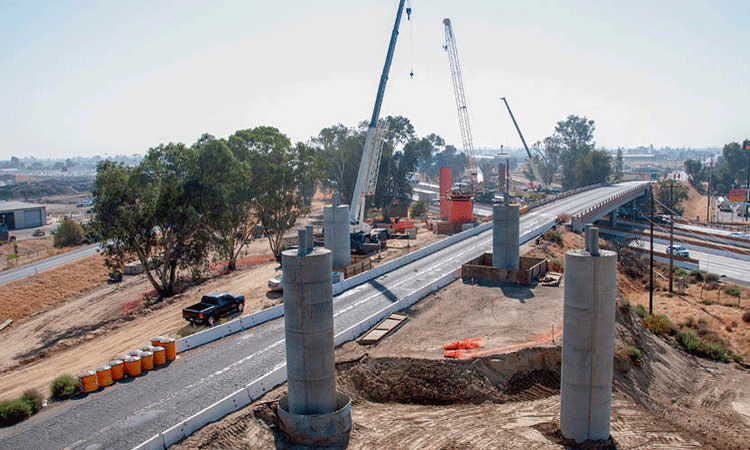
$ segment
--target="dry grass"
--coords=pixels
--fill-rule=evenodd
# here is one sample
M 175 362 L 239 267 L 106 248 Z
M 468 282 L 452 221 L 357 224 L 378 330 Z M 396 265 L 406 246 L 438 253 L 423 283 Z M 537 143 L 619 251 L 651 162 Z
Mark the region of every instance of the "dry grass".
M 103 257 L 98 254 L 81 259 L 77 262 L 68 264 L 46 271 L 42 273 L 0 286 L 0 321 L 10 318 L 16 320 L 48 308 L 64 301 L 68 298 L 84 292 L 107 281 L 109 272 L 103 263 Z

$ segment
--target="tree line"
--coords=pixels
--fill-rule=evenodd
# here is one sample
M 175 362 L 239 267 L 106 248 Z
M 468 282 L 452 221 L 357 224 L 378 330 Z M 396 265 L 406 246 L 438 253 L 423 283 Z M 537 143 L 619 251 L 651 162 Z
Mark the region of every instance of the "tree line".
M 294 143 L 277 128 L 266 126 L 240 130 L 225 139 L 203 134 L 194 144 L 168 143 L 151 148 L 136 167 L 106 160 L 99 162 L 93 192 L 94 226 L 100 235 L 107 265 L 119 272 L 126 261 L 137 259 L 146 270 L 146 275 L 160 297 L 172 296 L 181 273 L 191 273 L 197 278 L 213 262 L 226 262 L 229 269 L 234 269 L 241 251 L 254 239 L 265 234 L 273 254 L 280 250 L 284 233 L 298 216 L 306 214 L 317 186 L 340 191 L 343 203 L 351 203 L 368 124 L 363 122 L 354 127 L 337 124 L 323 129 L 306 143 Z M 408 204 L 412 196 L 411 174 L 419 172 L 432 179 L 438 179 L 440 167 L 449 166 L 457 178 L 467 167 L 466 155 L 434 133 L 419 137 L 409 119 L 401 116 L 388 116 L 381 120 L 383 148 L 375 194 L 368 198 L 368 207 L 378 208 L 386 219 L 394 202 Z M 560 168 L 564 188 L 573 188 L 607 180 L 611 173 L 611 159 L 605 152 L 593 149 L 594 120 L 571 116 L 556 125 L 555 134 L 534 145 L 543 176 L 550 182 Z
M 684 166 L 690 183 L 702 194 L 707 194 L 710 176 L 711 195 L 727 195 L 730 189 L 745 188 L 747 183 L 748 157 L 748 152 L 744 150 L 738 142 L 732 142 L 723 146 L 722 152 L 712 169 L 709 163 L 703 161 L 690 159 L 685 161 Z

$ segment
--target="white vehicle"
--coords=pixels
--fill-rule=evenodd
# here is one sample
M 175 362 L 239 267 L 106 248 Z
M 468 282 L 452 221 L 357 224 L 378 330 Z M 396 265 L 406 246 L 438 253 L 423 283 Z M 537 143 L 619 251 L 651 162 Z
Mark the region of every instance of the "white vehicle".
M 746 233 L 737 232 L 733 232 L 728 235 L 730 237 L 747 240 L 750 240 L 750 235 L 749 235 Z
M 283 287 L 282 274 L 280 274 L 275 277 L 269 280 L 268 282 L 268 286 L 272 291 L 279 292 L 283 291 Z
M 669 254 L 673 254 L 677 256 L 685 257 L 689 257 L 689 251 L 684 247 L 680 245 L 676 245 L 672 246 L 667 246 L 666 249 L 666 253 Z

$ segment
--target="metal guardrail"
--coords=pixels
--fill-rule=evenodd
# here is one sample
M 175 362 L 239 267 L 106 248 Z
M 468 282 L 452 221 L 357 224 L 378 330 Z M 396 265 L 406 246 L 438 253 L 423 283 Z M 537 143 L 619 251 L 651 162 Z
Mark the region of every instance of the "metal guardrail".
M 591 217 L 615 201 L 627 196 L 629 196 L 635 192 L 646 189 L 647 184 L 645 183 L 640 185 L 632 187 L 595 204 L 572 216 L 571 219 L 571 224 L 574 228 L 585 220 Z

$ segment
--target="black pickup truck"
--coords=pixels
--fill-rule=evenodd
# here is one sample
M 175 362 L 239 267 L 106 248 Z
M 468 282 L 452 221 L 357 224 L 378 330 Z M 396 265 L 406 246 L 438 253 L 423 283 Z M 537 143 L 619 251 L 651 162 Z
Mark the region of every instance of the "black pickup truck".
M 203 296 L 200 302 L 183 309 L 183 318 L 191 322 L 207 324 L 209 326 L 213 326 L 222 317 L 237 312 L 241 313 L 244 307 L 244 295 L 232 293 L 212 292 Z

